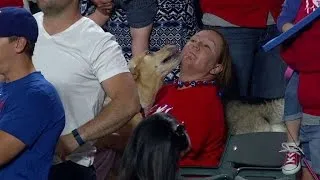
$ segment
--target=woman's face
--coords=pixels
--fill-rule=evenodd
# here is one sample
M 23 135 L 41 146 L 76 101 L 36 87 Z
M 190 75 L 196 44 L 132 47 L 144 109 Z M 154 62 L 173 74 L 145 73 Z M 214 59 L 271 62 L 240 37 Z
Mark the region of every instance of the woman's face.
M 199 32 L 193 36 L 191 38 L 184 47 L 182 51 L 182 71 L 190 71 L 187 73 L 210 73 L 211 70 L 215 68 L 215 67 L 219 61 L 219 57 L 221 53 L 222 49 L 223 41 L 219 34 L 213 31 L 208 30 L 204 30 Z

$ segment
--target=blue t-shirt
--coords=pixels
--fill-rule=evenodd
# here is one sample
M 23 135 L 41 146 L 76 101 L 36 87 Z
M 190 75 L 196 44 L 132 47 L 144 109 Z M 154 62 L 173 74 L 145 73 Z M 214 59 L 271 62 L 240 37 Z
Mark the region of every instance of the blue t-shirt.
M 23 142 L 26 146 L 25 150 L 20 153 L 17 157 L 12 160 L 6 165 L 0 168 L 0 180 L 47 180 L 57 142 L 65 124 L 65 116 L 62 103 L 55 89 L 43 76 L 40 72 L 34 72 L 21 79 L 8 83 L 3 83 L 2 87 L 0 108 L 0 130 L 4 131 L 12 135 Z

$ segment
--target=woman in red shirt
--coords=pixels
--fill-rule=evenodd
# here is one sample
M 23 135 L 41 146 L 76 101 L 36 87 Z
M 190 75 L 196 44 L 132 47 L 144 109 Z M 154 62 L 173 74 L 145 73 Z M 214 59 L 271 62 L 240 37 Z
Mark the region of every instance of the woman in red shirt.
M 1 0 L 0 3 L 0 8 L 5 7 L 13 6 L 16 7 L 23 7 L 23 0 Z
M 182 51 L 182 55 L 181 72 L 179 80 L 171 84 L 166 85 L 159 90 L 156 98 L 154 107 L 151 108 L 150 113 L 163 112 L 171 114 L 179 121 L 184 122 L 191 141 L 192 147 L 188 154 L 180 162 L 180 166 L 195 166 L 212 167 L 218 165 L 225 146 L 227 129 L 225 123 L 223 106 L 219 95 L 220 88 L 225 86 L 229 81 L 231 74 L 231 61 L 228 46 L 222 35 L 213 30 L 203 30 L 194 35 L 185 46 Z

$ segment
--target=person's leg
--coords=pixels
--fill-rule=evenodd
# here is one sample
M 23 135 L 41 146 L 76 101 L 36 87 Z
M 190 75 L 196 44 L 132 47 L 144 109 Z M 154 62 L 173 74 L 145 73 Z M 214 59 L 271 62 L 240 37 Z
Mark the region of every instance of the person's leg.
M 300 130 L 300 135 L 299 137 L 301 145 L 301 149 L 303 150 L 304 156 L 304 160 L 308 161 L 309 165 L 311 163 L 310 160 L 310 150 L 309 143 L 310 139 L 308 135 L 308 133 L 305 128 L 305 127 L 301 125 Z M 302 160 L 301 164 L 302 168 L 301 175 L 301 180 L 311 180 L 313 179 L 309 171 L 306 166 L 306 165 Z
M 223 35 L 227 42 L 230 48 L 230 53 L 232 58 L 232 62 L 234 74 L 234 76 L 231 83 L 231 87 L 226 89 L 224 95 L 227 99 L 236 100 L 240 99 L 241 100 L 247 100 L 249 93 L 249 87 L 252 71 L 252 67 L 254 56 L 255 46 L 259 39 L 259 34 L 263 31 L 259 29 L 255 29 L 232 27 L 211 27 L 205 26 L 205 29 L 209 29 L 212 28 L 218 30 Z
M 96 174 L 95 170 L 93 166 L 88 167 L 82 166 L 70 161 L 66 161 L 66 162 L 52 166 L 52 167 L 50 170 L 49 176 L 48 180 L 96 180 Z
M 287 142 L 282 144 L 283 150 L 280 152 L 287 152 L 286 156 L 285 161 L 282 167 L 283 174 L 289 175 L 297 173 L 300 169 L 301 165 L 300 163 L 301 155 L 299 151 L 299 136 L 300 124 L 302 113 L 301 107 L 298 100 L 297 93 L 298 83 L 299 77 L 297 72 L 294 72 L 291 77 L 287 86 L 285 93 L 284 117 L 283 119 L 286 125 L 287 129 Z
M 312 133 L 311 138 L 311 140 L 309 144 L 310 148 L 311 168 L 312 167 L 313 172 L 319 177 L 320 175 L 320 120 L 318 120 L 317 119 L 319 125 L 310 126 L 312 127 L 310 134 L 311 133 Z M 318 118 L 320 119 L 320 117 Z
M 301 134 L 300 138 L 301 144 L 304 154 L 304 160 L 302 164 L 303 168 L 302 173 L 302 180 L 310 180 L 314 179 L 312 175 L 317 176 L 319 177 L 320 173 L 320 117 L 308 115 L 308 125 L 304 125 L 307 123 L 303 122 L 302 123 L 300 133 Z M 310 167 L 309 169 L 304 162 L 306 160 Z M 305 113 L 304 116 L 305 118 Z
M 311 174 L 307 168 L 303 167 L 302 170 L 301 180 L 313 180 L 314 179 Z
M 255 58 L 253 62 L 253 70 L 251 78 L 252 78 L 251 85 L 251 95 L 253 99 L 270 100 L 278 99 L 283 98 L 285 94 L 286 84 L 285 76 L 284 76 L 287 66 L 284 62 L 280 56 L 280 47 L 277 47 L 267 52 L 264 51 L 261 47 L 270 40 L 275 37 L 279 35 L 276 25 L 269 25 L 263 32 L 260 36 L 259 41 L 256 45 L 257 53 L 255 54 Z
M 297 119 L 289 120 L 288 119 L 285 123 L 287 127 L 287 142 L 292 143 L 297 143 L 295 144 L 299 145 L 299 135 L 300 125 L 301 119 L 299 118 Z
M 287 137 L 288 137 L 287 141 L 290 142 L 295 142 L 299 145 L 299 136 L 300 124 L 302 116 L 302 109 L 299 103 L 298 97 L 298 93 L 299 75 L 297 72 L 293 72 L 291 77 L 289 80 L 287 87 L 285 91 L 285 101 L 284 116 L 284 120 L 287 127 Z

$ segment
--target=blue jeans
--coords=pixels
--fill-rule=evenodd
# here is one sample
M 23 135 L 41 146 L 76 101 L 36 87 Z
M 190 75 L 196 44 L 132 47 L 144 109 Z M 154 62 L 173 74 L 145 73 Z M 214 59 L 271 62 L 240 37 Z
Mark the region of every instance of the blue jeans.
M 300 128 L 300 143 L 306 159 L 311 166 L 313 171 L 317 174 L 320 175 L 320 120 L 316 120 L 318 121 L 317 125 L 304 125 L 303 122 Z M 303 167 L 307 167 L 306 166 L 303 162 L 302 165 Z
M 276 48 L 268 52 L 264 52 L 261 46 L 279 34 L 279 33 L 275 25 L 271 25 L 264 29 L 243 28 L 233 27 L 215 27 L 205 26 L 205 29 L 215 29 L 222 33 L 229 45 L 233 64 L 234 78 L 232 82 L 231 87 L 226 90 L 225 94 L 227 98 L 238 99 L 250 99 L 261 98 L 266 99 L 283 98 L 286 84 L 284 76 L 284 73 L 286 69 L 286 65 L 282 60 L 280 56 L 279 48 Z
M 297 72 L 293 72 L 293 73 L 290 79 L 289 80 L 285 93 L 285 94 L 284 115 L 283 120 L 286 121 L 294 120 L 302 118 L 303 112 L 302 114 L 302 109 L 298 99 L 298 92 L 297 94 L 298 89 L 299 79 L 299 75 Z

